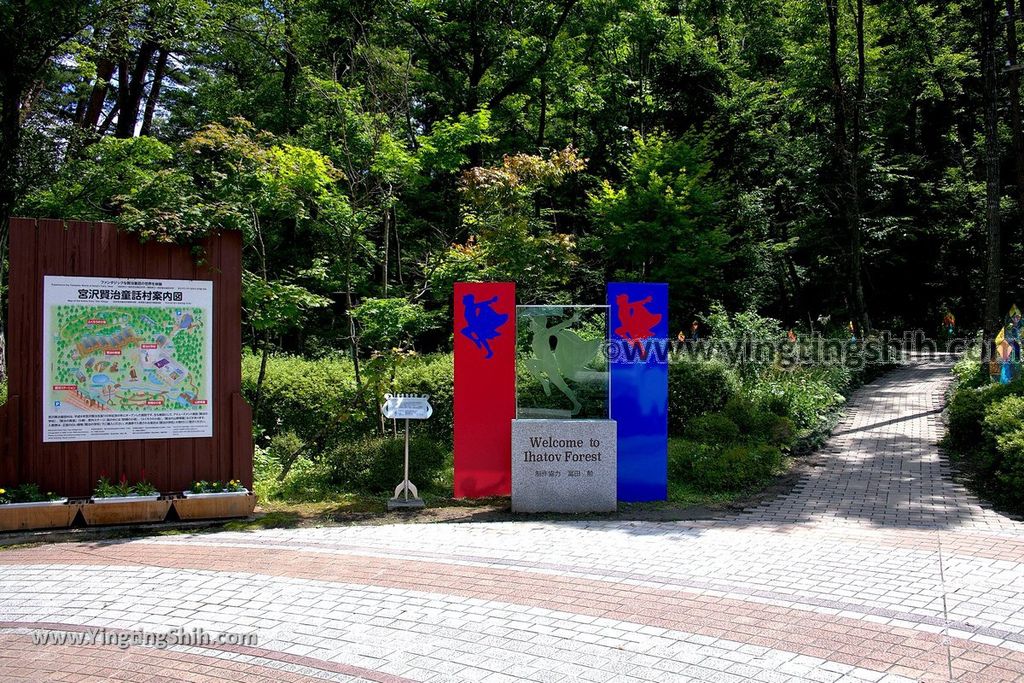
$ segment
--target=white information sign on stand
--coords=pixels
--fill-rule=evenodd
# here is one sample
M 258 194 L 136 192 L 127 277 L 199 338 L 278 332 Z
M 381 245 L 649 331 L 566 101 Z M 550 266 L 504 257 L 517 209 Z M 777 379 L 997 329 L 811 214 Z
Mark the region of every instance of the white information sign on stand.
M 428 400 L 430 396 L 422 395 L 397 395 L 393 396 L 389 394 L 382 408 L 383 415 L 389 419 L 428 419 L 432 414 L 432 407 Z
M 388 509 L 403 508 L 414 508 L 423 507 L 424 503 L 418 496 L 418 490 L 409 479 L 409 419 L 428 419 L 432 414 L 432 407 L 429 402 L 429 395 L 400 394 L 396 395 L 385 394 L 385 402 L 381 408 L 383 416 L 389 419 L 405 419 L 404 472 L 404 480 L 396 487 L 394 497 L 388 500 Z

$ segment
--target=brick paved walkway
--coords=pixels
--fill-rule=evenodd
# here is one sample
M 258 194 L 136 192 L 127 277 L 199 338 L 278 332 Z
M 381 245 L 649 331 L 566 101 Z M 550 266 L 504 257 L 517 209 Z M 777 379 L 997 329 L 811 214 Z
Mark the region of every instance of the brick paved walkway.
M 981 507 L 950 480 L 934 444 L 941 432 L 937 413 L 949 371 L 944 364 L 920 364 L 890 375 L 857 393 L 849 416 L 837 430 L 819 467 L 790 495 L 742 515 L 710 522 L 538 521 L 349 527 L 171 536 L 127 541 L 52 545 L 0 551 L 0 680 L 100 680 L 649 681 L 1024 681 L 1024 527 Z M 90 638 L 103 627 L 107 638 L 128 637 L 135 630 L 205 629 L 211 641 L 167 648 L 82 644 L 71 639 L 41 647 L 38 637 Z M 257 633 L 258 643 L 216 638 Z

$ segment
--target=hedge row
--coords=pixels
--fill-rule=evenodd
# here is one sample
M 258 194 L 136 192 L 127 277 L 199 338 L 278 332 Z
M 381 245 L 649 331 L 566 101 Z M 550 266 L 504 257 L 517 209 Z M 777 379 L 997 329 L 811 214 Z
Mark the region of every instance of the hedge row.
M 861 377 L 841 366 L 802 367 L 788 370 L 770 366 L 744 376 L 718 359 L 686 358 L 669 366 L 669 428 L 674 439 L 670 452 L 670 472 L 674 481 L 687 482 L 706 491 L 736 490 L 757 484 L 777 470 L 785 453 L 791 451 L 800 440 L 821 430 Z M 313 480 L 318 477 L 344 489 L 377 490 L 392 484 L 391 466 L 398 460 L 393 439 L 380 437 L 377 407 L 381 397 L 367 389 L 360 401 L 351 362 L 346 359 L 310 360 L 280 355 L 269 360 L 256 421 L 262 447 L 277 443 L 269 452 L 279 465 L 298 449 L 305 455 L 294 478 Z M 421 479 L 442 482 L 451 479 L 445 468 L 452 438 L 453 366 L 450 353 L 408 358 L 396 367 L 393 381 L 377 389 L 430 394 L 435 413 L 431 419 L 414 427 L 420 447 L 431 455 L 422 459 L 428 470 L 418 473 Z M 253 402 L 260 359 L 247 355 L 243 360 L 243 391 Z M 375 463 L 374 458 L 386 458 L 390 464 Z
M 986 367 L 977 360 L 979 354 L 976 350 L 968 353 L 954 368 L 957 379 L 947 406 L 947 433 L 942 443 L 955 464 L 968 477 L 970 485 L 985 497 L 1016 512 L 1024 512 L 1024 380 L 1019 379 L 1006 385 L 989 383 Z

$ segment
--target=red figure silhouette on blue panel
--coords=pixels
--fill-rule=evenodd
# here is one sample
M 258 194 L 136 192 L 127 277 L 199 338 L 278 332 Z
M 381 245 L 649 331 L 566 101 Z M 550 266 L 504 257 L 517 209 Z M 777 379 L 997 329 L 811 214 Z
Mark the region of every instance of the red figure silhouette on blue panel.
M 498 313 L 490 307 L 498 301 L 498 295 L 477 303 L 473 294 L 468 294 L 463 296 L 464 312 L 466 325 L 460 332 L 472 341 L 477 347 L 486 351 L 485 360 L 494 356 L 489 344 L 489 340 L 502 336 L 498 329 L 508 320 L 508 314 Z
M 643 347 L 642 340 L 653 336 L 653 328 L 663 319 L 661 314 L 648 311 L 644 305 L 652 301 L 652 297 L 648 296 L 638 301 L 630 302 L 627 295 L 623 293 L 616 296 L 616 302 L 620 326 L 615 329 L 615 333 L 627 341 L 633 347 L 639 346 L 641 359 L 646 359 L 647 349 Z

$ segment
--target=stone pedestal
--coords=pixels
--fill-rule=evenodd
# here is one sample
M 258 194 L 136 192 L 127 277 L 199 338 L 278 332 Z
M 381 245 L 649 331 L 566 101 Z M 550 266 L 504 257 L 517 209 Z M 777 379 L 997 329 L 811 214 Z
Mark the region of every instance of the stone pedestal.
M 616 422 L 611 420 L 566 420 L 521 419 L 512 421 L 512 512 L 604 512 L 617 510 L 617 475 Z

